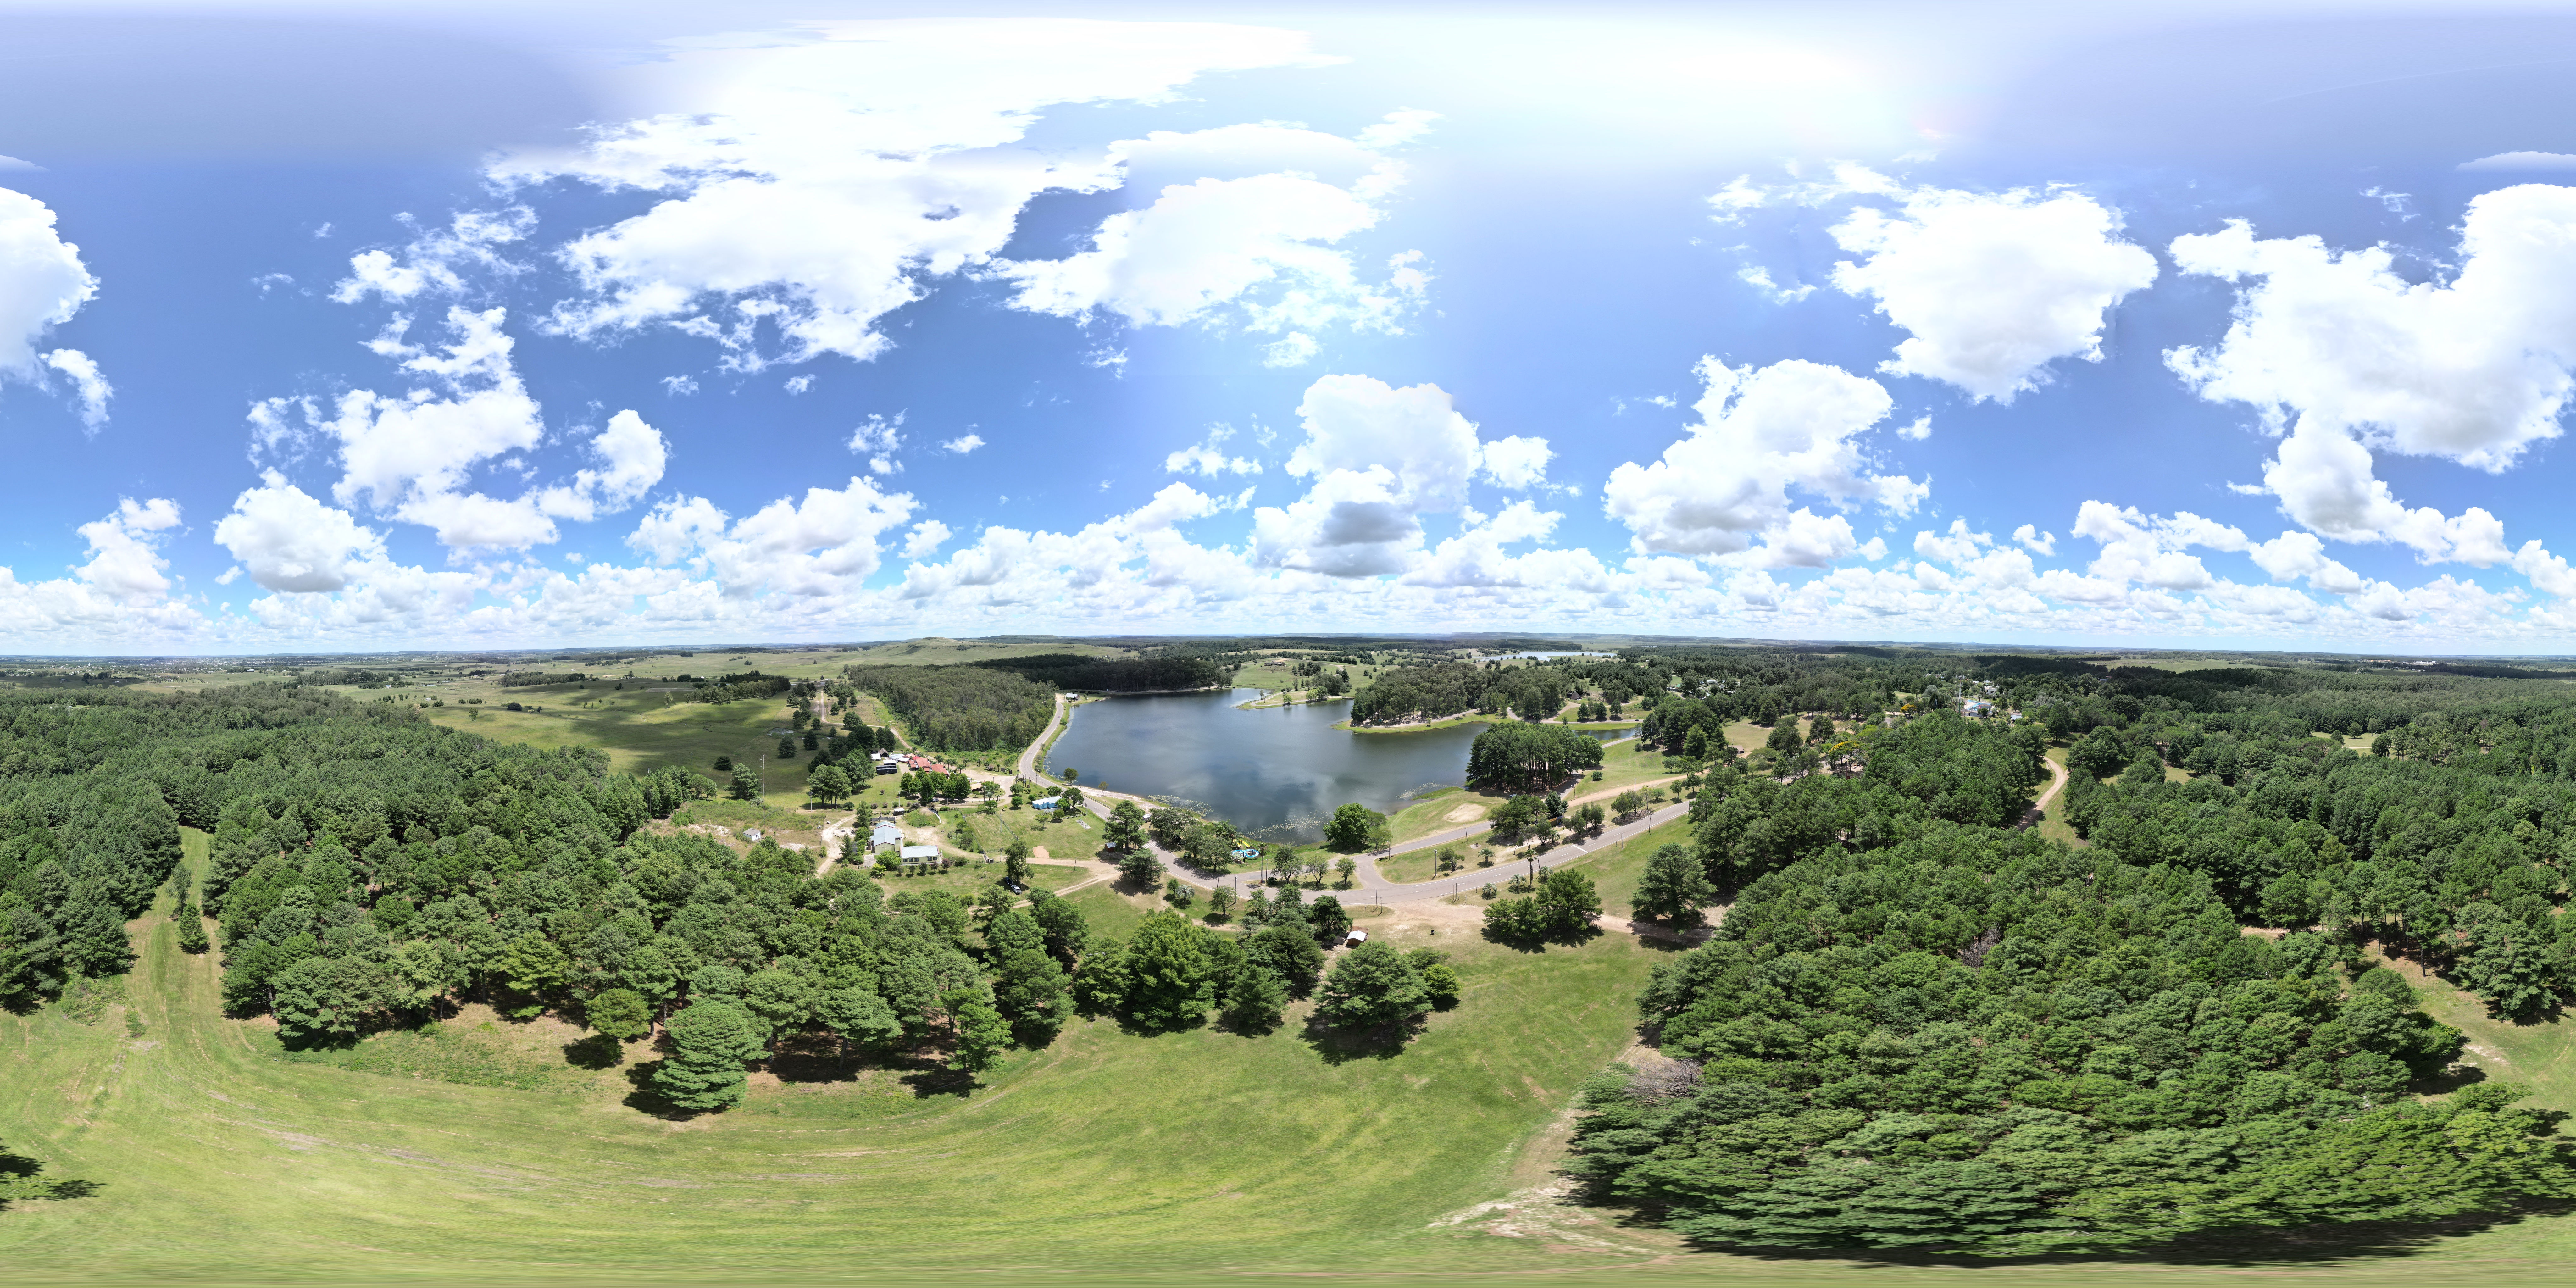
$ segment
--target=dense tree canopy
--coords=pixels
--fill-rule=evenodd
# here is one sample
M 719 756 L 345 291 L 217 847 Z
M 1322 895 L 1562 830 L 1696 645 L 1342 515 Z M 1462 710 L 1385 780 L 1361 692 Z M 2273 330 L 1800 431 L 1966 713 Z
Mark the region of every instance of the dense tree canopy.
M 2338 1220 L 2427 1219 L 2576 1193 L 2576 1175 L 2546 1116 L 2507 1109 L 2511 1095 L 2479 1091 L 2426 1107 L 2404 1097 L 2409 1077 L 2447 1062 L 2461 1038 L 2418 1012 L 2403 980 L 2382 968 L 2357 973 L 2351 949 L 2307 932 L 2276 942 L 2243 934 L 2204 876 L 2065 850 L 2032 836 L 1935 822 L 1911 841 L 1859 853 L 1832 850 L 1760 879 L 1728 915 L 1716 941 L 1659 969 L 1640 1006 L 1667 1053 L 1706 1062 L 1687 1086 L 1596 1085 L 1581 1133 L 1585 1175 L 1600 1193 L 1661 1208 L 1676 1228 L 1709 1241 L 1796 1247 L 1941 1247 L 1996 1254 L 2132 1248 L 2211 1230 Z
M 1523 791 L 1550 792 L 1572 775 L 1602 765 L 1602 745 L 1596 738 L 1571 728 L 1508 720 L 1481 730 L 1471 746 L 1467 767 L 1467 781 L 1489 792 L 1500 794 Z
M 1017 674 L 974 665 L 951 666 L 851 666 L 844 672 L 849 685 L 880 697 L 903 722 L 915 745 L 933 751 L 966 751 L 1016 749 L 1033 742 L 1050 720 L 1054 690 Z
M 990 1063 L 996 1024 L 1040 1042 L 1063 1020 L 1065 979 L 1087 941 L 1078 911 L 1058 899 L 994 918 L 979 943 L 956 896 L 938 891 L 886 895 L 857 869 L 816 877 L 811 857 L 765 841 L 746 852 L 648 824 L 710 789 L 696 774 L 611 775 L 601 753 L 506 746 L 432 724 L 410 710 L 265 684 L 177 697 L 108 692 L 43 703 L 0 695 L 0 902 L 0 985 L 14 1002 L 47 998 L 72 970 L 100 975 L 125 965 L 124 919 L 140 911 L 174 867 L 182 822 L 212 832 L 202 907 L 220 923 L 224 1002 L 237 1013 L 272 1013 L 289 1043 L 338 1043 L 475 999 L 520 1016 L 555 1009 L 623 1039 L 663 1021 L 678 1051 L 656 1073 L 656 1087 L 678 1108 L 719 1108 L 739 1098 L 744 1067 L 791 1043 L 941 1049 L 965 1068 Z
M 983 668 L 1013 672 L 1053 689 L 1098 692 L 1141 692 L 1201 689 L 1229 684 L 1233 669 L 1204 656 L 1174 655 L 1127 659 L 1094 658 L 1071 654 L 1040 654 L 1026 657 L 988 660 L 969 664 Z
M 2268 671 L 2170 673 L 1992 658 L 1965 684 L 1929 675 L 1898 686 L 1935 695 L 1903 721 L 1862 728 L 1857 776 L 1748 777 L 1718 769 L 1692 806 L 1700 872 L 1735 898 L 1713 941 L 1660 968 L 1640 1007 L 1675 1066 L 1616 1073 L 1593 1086 L 1579 1137 L 1584 1177 L 1600 1198 L 1643 1206 L 1709 1243 L 1801 1248 L 1929 1248 L 1995 1255 L 2140 1250 L 2182 1238 L 2342 1221 L 2435 1221 L 2576 1195 L 2576 1172 L 2551 1114 L 2516 1109 L 2517 1089 L 2479 1085 L 2429 1102 L 2414 1095 L 2460 1051 L 2461 1035 L 2425 1017 L 2405 977 L 2367 961 L 2365 945 L 2410 952 L 2510 1015 L 2548 1011 L 2569 987 L 2561 827 L 2576 835 L 2576 803 L 2557 766 L 2576 762 L 2576 716 L 2559 696 L 2507 677 L 2400 678 Z M 2040 730 L 2072 740 L 2066 816 L 2093 844 L 2082 852 L 2008 828 L 2040 782 Z M 1657 853 L 1639 911 L 1685 906 L 1678 853 Z M 1945 697 L 1988 684 L 2024 721 L 1962 719 Z M 2317 733 L 2380 732 L 2387 755 L 2364 757 Z

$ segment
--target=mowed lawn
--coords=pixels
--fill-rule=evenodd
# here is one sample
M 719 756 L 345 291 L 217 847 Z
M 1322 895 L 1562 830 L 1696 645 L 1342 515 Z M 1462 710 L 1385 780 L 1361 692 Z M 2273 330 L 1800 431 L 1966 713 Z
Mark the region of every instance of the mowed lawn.
M 555 1277 L 847 1272 L 862 1252 L 868 1269 L 1172 1271 L 1244 1265 L 1308 1271 L 1347 1265 L 1499 1269 L 1550 1261 L 1526 1242 L 1427 1227 L 1439 1217 L 1507 1194 L 1524 1145 L 1564 1109 L 1575 1086 L 1632 1042 L 1632 998 L 1656 954 L 1619 935 L 1578 950 L 1525 954 L 1449 937 L 1468 987 L 1464 1005 L 1394 1056 L 1347 1058 L 1308 1040 L 1300 1024 L 1257 1039 L 1208 1030 L 1146 1038 L 1079 1021 L 1053 1048 L 1016 1055 L 972 1096 L 913 1096 L 891 1069 L 849 1084 L 759 1085 L 745 1110 L 677 1124 L 644 1116 L 582 1078 L 537 1091 L 368 1073 L 282 1057 L 268 1026 L 217 1017 L 215 959 L 178 953 L 166 915 L 134 923 L 143 958 L 129 984 L 138 1036 L 116 1007 L 88 1026 L 52 1010 L 0 1019 L 0 1140 L 100 1189 L 86 1200 L 21 1205 L 0 1216 L 0 1278 Z
M 438 723 L 507 743 L 518 742 L 550 750 L 567 746 L 604 749 L 618 772 L 651 772 L 670 765 L 693 769 L 716 781 L 726 777 L 712 768 L 717 757 L 730 757 L 740 764 L 761 764 L 774 750 L 773 730 L 791 726 L 785 697 L 718 704 L 671 700 L 675 696 L 656 690 L 590 685 L 465 691 L 484 700 L 480 705 L 464 705 L 454 699 L 425 713 Z M 798 760 L 768 764 L 764 788 L 802 794 L 806 762 L 800 749 Z M 508 700 L 545 707 L 543 712 L 510 712 L 500 707 Z
M 2427 1242 L 2415 1256 L 2258 1263 L 1956 1266 L 1693 1254 L 1608 1212 L 1566 1207 L 1544 1197 L 1572 1089 L 1633 1042 L 1631 998 L 1661 951 L 1615 933 L 1578 948 L 1519 953 L 1451 934 L 1423 941 L 1453 952 L 1466 986 L 1464 1004 L 1392 1057 L 1310 1041 L 1298 1023 L 1257 1039 L 1211 1030 L 1146 1037 L 1079 1022 L 1046 1051 L 1016 1054 L 970 1096 L 918 1095 L 897 1070 L 867 1070 L 851 1082 L 784 1084 L 762 1077 L 743 1110 L 676 1124 L 621 1105 L 619 1070 L 498 1086 L 364 1072 L 282 1057 L 267 1027 L 215 1016 L 215 960 L 178 953 L 165 906 L 132 926 L 143 955 L 121 1006 L 82 1026 L 53 1009 L 0 1021 L 0 1141 L 99 1188 L 83 1200 L 21 1204 L 0 1215 L 0 1281 L 802 1281 L 916 1278 L 1184 1283 L 1305 1273 L 1427 1283 L 1459 1275 L 1540 1282 L 1950 1283 L 2216 1283 L 2291 1270 L 2300 1281 L 2356 1285 L 2444 1275 L 2487 1283 L 2560 1282 L 2576 1248 L 2576 1220 L 2553 1216 Z M 2519 1060 L 2564 1062 L 2564 1032 L 2475 1033 Z M 506 1051 L 540 1052 L 559 1035 L 532 1028 Z M 1635 857 L 1600 857 L 1605 894 Z M 414 1047 L 461 1044 L 400 1036 Z

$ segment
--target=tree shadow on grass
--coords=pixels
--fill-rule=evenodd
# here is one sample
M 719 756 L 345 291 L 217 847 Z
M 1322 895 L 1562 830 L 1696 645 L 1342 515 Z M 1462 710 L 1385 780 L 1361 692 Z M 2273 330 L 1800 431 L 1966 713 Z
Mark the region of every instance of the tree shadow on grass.
M 1400 1055 L 1417 1030 L 1416 1025 L 1408 1021 L 1364 1030 L 1339 1029 L 1310 1016 L 1304 1027 L 1302 1038 L 1328 1066 L 1336 1066 L 1361 1060 L 1388 1060 Z
M 695 1112 L 677 1106 L 662 1093 L 653 1079 L 666 1061 L 657 1059 L 637 1063 L 628 1067 L 623 1074 L 633 1090 L 621 1100 L 626 1106 L 653 1117 L 674 1121 L 687 1121 L 697 1116 Z
M 944 1096 L 967 1097 L 981 1085 L 974 1073 L 923 1059 L 915 1070 L 898 1079 L 913 1090 L 916 1099 L 928 1099 Z
M 339 1033 L 308 1033 L 294 1036 L 280 1031 L 275 1037 L 283 1050 L 299 1053 L 315 1053 L 350 1050 L 358 1045 L 365 1035 L 357 1032 Z
M 1674 927 L 1648 918 L 1636 917 L 1626 920 L 1626 929 L 1636 937 L 1641 947 L 1662 953 L 1679 953 L 1698 946 L 1714 935 L 1709 927 Z
M 2415 1077 L 2410 1083 L 2409 1090 L 2417 1094 L 2432 1096 L 2446 1095 L 2487 1080 L 2488 1074 L 2484 1069 L 2475 1065 L 2462 1063 L 2452 1065 L 2431 1075 Z
M 5 1211 L 12 1201 L 73 1199 L 91 1197 L 104 1187 L 98 1182 L 76 1179 L 47 1179 L 40 1176 L 44 1165 L 36 1159 L 0 1150 L 0 1211 Z
M 1264 1037 L 1276 1032 L 1283 1026 L 1285 1017 L 1281 1015 L 1271 1016 L 1266 1022 L 1220 1014 L 1210 1027 L 1219 1031 L 1246 1038 Z
M 848 1046 L 835 1036 L 805 1034 L 785 1039 L 766 1062 L 766 1069 L 783 1082 L 801 1084 L 843 1083 L 855 1081 L 861 1072 L 872 1065 L 883 1066 L 884 1060 L 871 1060 L 864 1050 Z
M 1508 935 L 1489 925 L 1479 933 L 1486 941 L 1516 951 L 1536 955 L 1545 953 L 1549 947 L 1579 948 L 1602 936 L 1605 932 L 1596 926 L 1587 925 L 1576 931 L 1560 931 L 1542 935 Z
M 563 1044 L 561 1049 L 568 1063 L 587 1070 L 597 1071 L 613 1067 L 622 1061 L 624 1054 L 623 1044 L 605 1034 L 594 1034 L 587 1037 Z

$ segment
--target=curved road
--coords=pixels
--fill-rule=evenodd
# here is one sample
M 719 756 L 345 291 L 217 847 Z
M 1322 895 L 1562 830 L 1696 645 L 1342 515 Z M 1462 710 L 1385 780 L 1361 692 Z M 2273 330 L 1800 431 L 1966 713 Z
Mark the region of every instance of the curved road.
M 2043 762 L 2051 772 L 2053 781 L 2048 789 L 2035 800 L 2024 820 L 2022 826 L 2033 826 L 2042 821 L 2040 817 L 2051 802 L 2069 782 L 2067 770 L 2062 763 L 2042 757 Z
M 1068 707 L 1065 694 L 1058 692 L 1053 699 L 1053 708 L 1049 722 L 1033 742 L 1021 753 L 1017 765 L 1017 774 L 1020 778 L 1041 783 L 1048 782 L 1038 773 L 1037 759 L 1067 716 Z

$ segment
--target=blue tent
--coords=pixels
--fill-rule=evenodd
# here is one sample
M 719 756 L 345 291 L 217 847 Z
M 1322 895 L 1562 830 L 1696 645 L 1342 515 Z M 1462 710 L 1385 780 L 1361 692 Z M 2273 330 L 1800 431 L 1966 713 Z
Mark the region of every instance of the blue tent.
M 1036 800 L 1031 803 L 1031 808 L 1041 810 L 1052 810 L 1058 807 L 1061 797 L 1048 797 Z

